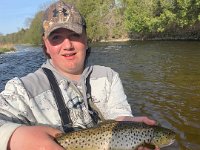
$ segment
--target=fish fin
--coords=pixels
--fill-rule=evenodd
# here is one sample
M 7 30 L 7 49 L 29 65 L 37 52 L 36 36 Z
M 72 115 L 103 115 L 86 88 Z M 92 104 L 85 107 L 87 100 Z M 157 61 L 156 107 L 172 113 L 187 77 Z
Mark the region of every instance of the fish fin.
M 154 145 L 147 143 L 143 143 L 139 145 L 135 148 L 132 150 L 137 150 L 139 147 L 143 147 L 151 149 L 155 149 L 156 148 L 155 145 Z
M 55 136 L 55 138 L 58 138 L 66 134 L 64 133 L 57 133 Z
M 144 145 L 142 146 L 150 149 L 155 149 L 157 147 L 154 145 L 149 143 L 145 143 L 141 145 Z
M 104 124 L 118 122 L 115 120 L 110 120 L 112 119 L 108 120 L 105 120 L 101 122 L 98 123 L 97 126 L 99 125 L 103 125 Z

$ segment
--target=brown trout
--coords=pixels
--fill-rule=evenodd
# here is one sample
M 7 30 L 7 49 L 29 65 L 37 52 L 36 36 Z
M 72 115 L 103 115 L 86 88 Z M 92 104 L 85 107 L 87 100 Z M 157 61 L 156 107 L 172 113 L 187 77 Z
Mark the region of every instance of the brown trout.
M 95 127 L 81 130 L 68 133 L 61 135 L 56 138 L 56 141 L 63 147 L 67 150 L 135 150 L 140 146 L 151 145 L 157 146 L 160 148 L 167 146 L 173 143 L 175 139 L 175 132 L 174 132 L 169 129 L 164 128 L 159 126 L 150 126 L 143 123 L 134 122 L 116 121 L 109 121 L 101 123 Z

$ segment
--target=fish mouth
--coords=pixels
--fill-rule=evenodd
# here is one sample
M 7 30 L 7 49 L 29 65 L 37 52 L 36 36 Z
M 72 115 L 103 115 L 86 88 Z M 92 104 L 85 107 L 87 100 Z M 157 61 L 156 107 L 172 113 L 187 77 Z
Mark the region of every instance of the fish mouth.
M 172 139 L 169 145 L 173 144 L 175 141 L 175 139 Z
M 159 148 L 162 148 L 170 145 L 174 143 L 175 141 L 175 139 L 171 139 L 173 140 L 170 140 L 170 142 L 166 144 L 164 144 Z

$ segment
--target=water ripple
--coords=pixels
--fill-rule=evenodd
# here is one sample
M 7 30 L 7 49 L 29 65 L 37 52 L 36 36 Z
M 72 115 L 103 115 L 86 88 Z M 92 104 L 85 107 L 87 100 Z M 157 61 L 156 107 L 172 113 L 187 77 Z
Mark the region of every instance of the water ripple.
M 166 42 L 152 41 L 137 42 L 114 43 L 98 43 L 93 46 L 91 56 L 89 60 L 89 64 L 96 64 L 109 66 L 119 73 L 120 76 L 131 107 L 135 116 L 140 115 L 145 115 L 158 121 L 163 126 L 173 129 L 177 134 L 177 141 L 170 147 L 163 148 L 163 150 L 196 150 L 200 149 L 200 115 L 199 117 L 200 111 L 200 68 L 199 70 L 200 62 L 199 60 L 200 56 L 200 50 L 199 52 L 200 42 L 176 42 L 164 41 Z M 41 48 L 26 46 L 18 46 L 18 51 L 14 53 L 0 54 L 0 90 L 2 90 L 7 80 L 16 76 L 22 76 L 37 69 L 45 60 Z

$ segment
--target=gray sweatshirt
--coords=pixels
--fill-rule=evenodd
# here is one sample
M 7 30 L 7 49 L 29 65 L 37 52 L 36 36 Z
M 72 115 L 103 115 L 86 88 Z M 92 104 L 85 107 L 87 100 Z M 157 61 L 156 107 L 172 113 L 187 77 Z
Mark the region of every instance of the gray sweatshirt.
M 48 80 L 46 76 L 41 68 L 33 73 L 31 73 L 24 77 L 20 78 L 16 77 L 6 83 L 5 90 L 0 93 L 0 150 L 6 150 L 9 139 L 12 134 L 16 128 L 22 125 L 45 125 L 57 128 L 58 129 L 63 130 L 60 116 L 59 115 L 57 106 Z M 87 66 L 82 74 L 79 82 L 72 81 L 58 73 L 52 65 L 50 59 L 40 67 L 45 67 L 51 70 L 54 74 L 57 80 L 64 99 L 64 102 L 69 111 L 73 127 L 81 127 L 83 128 L 92 127 L 94 124 L 88 109 L 88 95 L 86 95 L 86 79 L 90 73 L 91 96 L 91 100 L 95 107 L 101 114 L 105 120 L 110 119 L 114 119 L 120 116 L 132 116 L 131 108 L 127 101 L 126 95 L 125 95 L 121 81 L 117 73 L 110 68 L 102 66 Z

